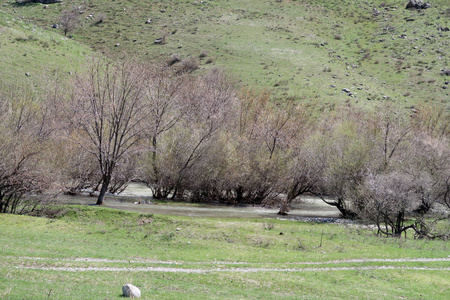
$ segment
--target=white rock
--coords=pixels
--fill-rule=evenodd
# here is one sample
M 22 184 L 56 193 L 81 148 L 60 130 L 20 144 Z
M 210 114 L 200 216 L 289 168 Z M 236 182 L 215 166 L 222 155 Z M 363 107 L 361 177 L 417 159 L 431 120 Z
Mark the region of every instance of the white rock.
M 141 294 L 140 290 L 136 286 L 129 284 L 127 284 L 122 287 L 123 295 L 125 297 L 136 298 L 140 298 Z

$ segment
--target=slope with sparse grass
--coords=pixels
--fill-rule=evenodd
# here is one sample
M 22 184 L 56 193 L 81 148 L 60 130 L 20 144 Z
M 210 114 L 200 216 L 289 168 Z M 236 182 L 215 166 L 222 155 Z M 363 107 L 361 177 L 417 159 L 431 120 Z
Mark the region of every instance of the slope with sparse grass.
M 218 66 L 230 70 L 242 83 L 274 89 L 275 97 L 310 100 L 319 102 L 323 108 L 333 108 L 337 102 L 372 107 L 381 101 L 397 102 L 399 106 L 410 108 L 419 102 L 432 101 L 447 104 L 449 76 L 441 74 L 448 69 L 449 27 L 450 6 L 446 0 L 435 0 L 428 10 L 405 10 L 406 1 L 335 1 L 331 0 L 311 1 L 177 1 L 101 1 L 67 1 L 60 4 L 48 5 L 45 10 L 41 4 L 19 5 L 10 2 L 3 9 L 7 11 L 14 11 L 18 18 L 62 35 L 62 29 L 51 29 L 52 24 L 57 24 L 63 11 L 75 8 L 80 13 L 80 25 L 71 33 L 74 40 L 84 43 L 99 51 L 118 57 L 131 56 L 146 60 L 167 60 L 175 54 L 182 59 L 194 58 L 198 60 L 202 69 Z M 158 39 L 162 39 L 160 43 L 154 43 Z M 351 92 L 343 92 L 344 87 Z
M 50 82 L 63 82 L 73 74 L 78 71 L 86 58 L 92 56 L 92 51 L 89 47 L 62 36 L 58 33 L 46 31 L 15 16 L 0 10 L 0 89 L 5 92 L 13 92 L 18 88 L 31 90 L 33 92 L 39 92 L 44 90 L 50 86 Z

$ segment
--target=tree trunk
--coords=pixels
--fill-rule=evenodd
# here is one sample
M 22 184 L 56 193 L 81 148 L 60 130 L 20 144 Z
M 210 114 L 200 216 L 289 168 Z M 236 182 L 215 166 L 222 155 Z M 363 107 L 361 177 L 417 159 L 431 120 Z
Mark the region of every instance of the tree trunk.
M 111 175 L 104 175 L 102 181 L 102 187 L 99 194 L 96 205 L 103 205 L 104 201 L 104 198 L 106 193 L 108 189 L 109 184 L 111 179 Z
M 280 204 L 280 209 L 278 213 L 276 214 L 283 215 L 287 215 L 290 210 L 290 205 L 292 201 L 302 193 L 299 189 L 298 190 L 299 184 L 297 181 L 289 191 L 287 195 L 287 198 L 282 200 Z

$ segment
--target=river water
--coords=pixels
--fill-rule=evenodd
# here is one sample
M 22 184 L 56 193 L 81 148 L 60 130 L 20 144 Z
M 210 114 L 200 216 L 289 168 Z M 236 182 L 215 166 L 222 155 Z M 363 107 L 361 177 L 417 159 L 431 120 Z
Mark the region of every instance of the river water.
M 151 201 L 151 193 L 150 189 L 141 183 L 132 182 L 119 196 L 106 195 L 105 200 L 105 207 L 126 210 L 139 211 L 137 212 L 165 215 L 174 215 L 198 217 L 233 218 L 296 218 L 300 219 L 305 218 L 338 218 L 340 214 L 336 208 L 328 205 L 318 198 L 310 197 L 302 197 L 301 200 L 292 204 L 292 208 L 288 216 L 281 216 L 277 214 L 278 208 L 266 208 L 259 206 L 237 206 L 215 205 L 208 204 L 200 205 L 185 204 L 181 203 L 173 204 L 163 204 L 159 203 L 145 204 L 134 204 L 140 200 Z M 81 196 L 69 196 L 63 195 L 58 198 L 62 203 L 84 205 L 95 204 L 97 197 Z

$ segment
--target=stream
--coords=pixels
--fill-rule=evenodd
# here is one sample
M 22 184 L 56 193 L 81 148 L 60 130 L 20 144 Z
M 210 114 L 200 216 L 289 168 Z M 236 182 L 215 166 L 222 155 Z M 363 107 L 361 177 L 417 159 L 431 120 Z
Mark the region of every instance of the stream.
M 117 209 L 137 211 L 143 213 L 147 213 L 163 215 L 172 215 L 198 217 L 231 218 L 269 218 L 292 219 L 317 218 L 339 218 L 340 214 L 336 208 L 326 204 L 320 199 L 313 197 L 301 197 L 300 201 L 293 202 L 291 206 L 291 210 L 287 216 L 281 216 L 277 214 L 279 208 L 267 208 L 259 206 L 234 206 L 207 204 L 184 204 L 181 202 L 166 204 L 161 203 L 141 204 L 134 204 L 140 200 L 144 200 L 152 203 L 151 190 L 142 183 L 133 182 L 119 195 L 106 195 L 104 206 Z M 68 204 L 91 205 L 96 203 L 96 197 L 80 195 L 74 196 L 60 195 L 58 201 Z

